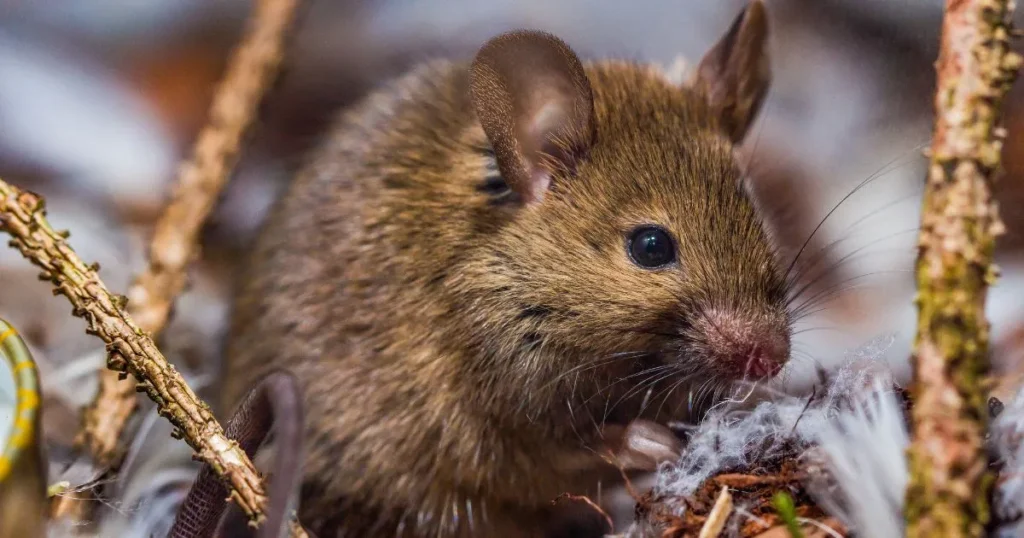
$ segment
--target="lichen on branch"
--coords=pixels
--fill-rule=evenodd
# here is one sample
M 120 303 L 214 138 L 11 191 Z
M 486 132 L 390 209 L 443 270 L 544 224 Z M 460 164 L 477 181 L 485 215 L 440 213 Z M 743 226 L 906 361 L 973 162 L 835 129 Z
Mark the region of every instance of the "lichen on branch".
M 908 537 L 981 537 L 990 518 L 988 499 L 993 483 L 983 445 L 987 419 L 989 325 L 984 315 L 985 297 L 998 272 L 992 262 L 995 238 L 1004 231 L 991 188 L 999 173 L 1004 130 L 999 127 L 1001 104 L 1021 65 L 1021 58 L 1010 50 L 1012 1 L 1006 0 L 947 0 L 937 70 L 936 117 L 922 212 L 916 269 L 918 322 L 913 361 L 915 375 L 912 416 L 912 442 L 909 451 L 910 478 L 905 506 Z

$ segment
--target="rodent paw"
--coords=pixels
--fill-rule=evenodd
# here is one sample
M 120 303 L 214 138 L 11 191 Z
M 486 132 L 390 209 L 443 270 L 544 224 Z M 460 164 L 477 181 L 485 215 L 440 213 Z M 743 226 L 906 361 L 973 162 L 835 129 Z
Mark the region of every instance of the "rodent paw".
M 611 455 L 612 463 L 627 471 L 655 471 L 661 463 L 677 460 L 682 452 L 683 444 L 676 434 L 666 426 L 647 420 L 638 419 L 625 426 L 619 425 L 607 426 L 603 431 L 604 443 Z

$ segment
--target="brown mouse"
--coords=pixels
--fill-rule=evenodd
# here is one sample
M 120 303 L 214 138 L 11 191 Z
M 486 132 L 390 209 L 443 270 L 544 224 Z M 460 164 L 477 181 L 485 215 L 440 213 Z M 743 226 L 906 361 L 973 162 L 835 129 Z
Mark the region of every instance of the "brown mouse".
M 542 32 L 516 31 L 488 40 L 471 63 L 430 62 L 379 90 L 343 116 L 271 213 L 243 277 L 233 314 L 223 403 L 231 407 L 262 374 L 282 367 L 295 375 L 304 393 L 306 456 L 299 519 L 320 537 L 542 536 L 552 520 L 552 501 L 563 493 L 594 494 L 598 477 L 609 468 L 601 451 L 611 443 L 601 436 L 640 419 L 655 423 L 684 418 L 690 397 L 712 394 L 738 380 L 772 378 L 788 359 L 791 328 L 786 282 L 733 152 L 755 118 L 769 85 L 766 8 L 755 0 L 699 64 L 692 88 L 673 85 L 655 68 L 623 61 L 581 62 L 562 40 Z

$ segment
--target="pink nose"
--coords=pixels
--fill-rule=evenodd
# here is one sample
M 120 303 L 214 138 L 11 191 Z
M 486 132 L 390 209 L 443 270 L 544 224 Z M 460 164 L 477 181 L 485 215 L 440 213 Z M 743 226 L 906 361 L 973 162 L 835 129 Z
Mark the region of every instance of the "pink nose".
M 698 337 L 705 345 L 710 359 L 716 362 L 725 374 L 736 379 L 746 379 L 759 380 L 774 377 L 782 370 L 788 359 L 790 350 L 787 320 L 783 317 L 760 314 L 753 315 L 726 309 L 711 309 L 694 324 Z

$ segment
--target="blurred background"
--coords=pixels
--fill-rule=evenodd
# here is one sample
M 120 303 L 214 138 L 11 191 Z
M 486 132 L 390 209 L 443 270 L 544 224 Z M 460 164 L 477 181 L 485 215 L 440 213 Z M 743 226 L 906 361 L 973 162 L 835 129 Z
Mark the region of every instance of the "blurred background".
M 940 0 L 769 0 L 773 88 L 745 149 L 753 184 L 787 262 L 807 242 L 801 260 L 803 299 L 821 303 L 797 328 L 795 361 L 785 380 L 785 387 L 798 391 L 816 372 L 858 355 L 883 356 L 905 380 L 914 323 L 912 266 L 925 162 L 922 153 L 930 138 L 933 78 L 942 9 Z M 187 155 L 230 51 L 241 35 L 251 3 L 238 0 L 27 1 L 0 0 L 0 178 L 46 196 L 53 224 L 73 231 L 71 242 L 84 259 L 102 263 L 101 276 L 113 291 L 124 292 L 144 261 L 150 229 L 166 197 L 179 160 Z M 332 0 L 310 0 L 303 15 L 281 80 L 268 99 L 228 190 L 204 234 L 202 258 L 192 270 L 192 289 L 180 300 L 162 348 L 205 396 L 215 388 L 220 341 L 233 272 L 273 198 L 335 115 L 382 80 L 434 55 L 469 58 L 485 39 L 515 26 L 554 31 L 586 58 L 620 57 L 657 63 L 678 77 L 695 63 L 743 7 L 743 0 Z M 95 392 L 95 371 L 105 363 L 102 346 L 36 276 L 37 271 L 11 249 L 0 249 L 0 314 L 24 333 L 39 360 L 47 406 L 44 425 L 55 463 L 62 460 L 77 428 L 76 410 Z M 167 443 L 168 428 L 148 407 L 125 470 L 106 505 L 104 535 L 158 535 L 195 472 L 184 443 Z M 1018 83 L 1007 109 L 1006 174 L 997 192 L 1008 231 L 998 246 L 1003 277 L 990 295 L 995 357 L 1008 390 L 1024 348 L 1024 259 L 1024 91 Z M 62 466 L 54 464 L 53 480 L 68 476 Z

